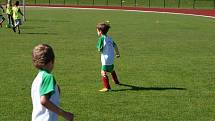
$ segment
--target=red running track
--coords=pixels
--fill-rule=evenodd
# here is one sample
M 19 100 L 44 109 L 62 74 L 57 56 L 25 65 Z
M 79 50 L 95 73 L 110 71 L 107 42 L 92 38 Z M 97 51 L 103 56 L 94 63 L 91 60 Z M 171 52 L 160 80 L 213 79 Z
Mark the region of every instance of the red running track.
M 185 14 L 190 14 L 204 16 L 211 17 L 215 18 L 215 10 L 211 10 L 195 9 L 182 9 L 166 8 L 151 8 L 135 7 L 128 7 L 112 6 L 76 6 L 70 5 L 72 6 L 68 5 L 27 5 L 29 6 L 33 6 L 50 7 L 63 7 L 80 8 L 88 8 L 105 9 L 109 9 L 126 10 L 130 10 L 145 11 L 162 12 L 176 13 Z

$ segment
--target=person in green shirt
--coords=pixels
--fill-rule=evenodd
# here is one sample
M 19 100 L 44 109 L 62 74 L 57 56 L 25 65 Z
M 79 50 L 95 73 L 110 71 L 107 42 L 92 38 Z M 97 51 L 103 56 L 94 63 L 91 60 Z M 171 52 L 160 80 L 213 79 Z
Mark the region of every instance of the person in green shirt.
M 20 25 L 22 24 L 21 17 L 20 15 L 24 16 L 23 13 L 22 13 L 20 8 L 19 7 L 19 1 L 16 1 L 12 9 L 13 13 L 13 17 L 14 21 L 15 22 L 13 28 L 13 30 L 15 33 L 17 28 L 18 30 L 19 35 L 20 33 Z
M 55 57 L 54 51 L 53 50 L 51 46 L 46 44 L 39 44 L 33 48 L 32 55 L 32 61 L 34 66 L 38 69 L 38 73 L 36 77 L 35 77 L 31 87 L 31 95 L 33 107 L 32 116 L 32 120 L 30 121 L 58 121 L 58 116 L 61 116 L 68 121 L 73 121 L 74 115 L 73 113 L 65 111 L 61 108 L 59 107 L 60 101 L 60 89 L 56 80 L 53 74 L 51 73 L 54 67 Z
M 97 24 L 96 29 L 97 29 L 97 33 L 99 37 L 97 45 L 97 48 L 101 55 L 101 63 L 102 65 L 101 70 L 101 74 L 104 86 L 104 88 L 98 91 L 103 92 L 111 91 L 111 87 L 110 86 L 108 77 L 108 73 L 110 73 L 115 84 L 120 85 L 120 83 L 117 77 L 117 75 L 114 69 L 114 50 L 116 53 L 116 57 L 119 58 L 120 56 L 119 50 L 117 45 L 112 39 L 108 34 L 107 36 L 108 30 L 109 32 L 110 25 L 109 21 L 105 22 L 104 22 Z
M 6 12 L 8 20 L 8 24 L 5 26 L 8 28 L 15 26 L 14 25 L 13 15 L 12 6 L 11 0 L 8 0 L 6 7 Z
M 0 3 L 0 25 L 2 28 L 2 23 L 4 22 L 5 18 L 3 16 L 4 9 Z

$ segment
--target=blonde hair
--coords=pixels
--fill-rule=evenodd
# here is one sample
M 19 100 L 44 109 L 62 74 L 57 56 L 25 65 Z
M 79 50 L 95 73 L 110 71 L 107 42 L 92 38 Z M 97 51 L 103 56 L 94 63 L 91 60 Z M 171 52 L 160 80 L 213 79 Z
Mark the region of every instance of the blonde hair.
M 54 54 L 52 47 L 47 44 L 40 44 L 38 45 L 33 48 L 32 55 L 32 60 L 33 64 L 36 68 L 41 69 L 45 67 L 46 65 L 47 64 L 52 61 L 54 62 L 55 55 Z

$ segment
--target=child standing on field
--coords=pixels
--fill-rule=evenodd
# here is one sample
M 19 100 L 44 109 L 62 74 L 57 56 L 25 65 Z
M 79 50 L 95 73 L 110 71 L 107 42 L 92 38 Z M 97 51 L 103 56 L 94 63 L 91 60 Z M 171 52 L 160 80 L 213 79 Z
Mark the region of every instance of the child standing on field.
M 32 58 L 33 64 L 39 71 L 32 84 L 31 93 L 32 102 L 33 104 L 32 121 L 57 121 L 58 114 L 64 118 L 69 121 L 73 121 L 73 117 L 74 117 L 72 113 L 64 111 L 63 109 L 59 108 L 59 103 L 60 89 L 54 77 L 51 73 L 53 69 L 54 65 L 55 57 L 53 50 L 49 45 L 45 44 L 40 44 L 36 46 L 35 46 L 32 52 Z
M 2 28 L 2 23 L 4 22 L 5 18 L 3 16 L 4 9 L 0 3 L 0 25 Z
M 6 7 L 6 12 L 8 20 L 8 23 L 6 27 L 8 27 L 9 28 L 14 26 L 13 13 L 12 9 L 12 5 L 11 0 L 8 0 Z
M 98 41 L 97 46 L 98 51 L 101 53 L 101 61 L 102 65 L 101 70 L 101 74 L 104 85 L 104 88 L 98 91 L 105 92 L 110 91 L 111 89 L 109 82 L 108 75 L 106 74 L 111 73 L 113 81 L 116 83 L 114 84 L 119 84 L 119 81 L 117 77 L 116 73 L 114 69 L 114 49 L 116 52 L 116 57 L 119 58 L 120 56 L 120 54 L 118 48 L 116 44 L 112 39 L 112 38 L 107 35 L 107 31 L 108 32 L 110 27 L 109 22 L 105 22 L 103 23 L 99 23 L 96 28 L 97 28 L 97 33 L 99 37 Z
M 23 15 L 23 13 L 22 13 L 20 8 L 19 7 L 19 1 L 16 1 L 12 9 L 13 13 L 13 18 L 15 23 L 14 24 L 13 31 L 16 32 L 16 27 L 18 30 L 19 35 L 20 33 L 20 25 L 22 24 L 21 20 L 21 16 L 20 15 L 24 16 Z

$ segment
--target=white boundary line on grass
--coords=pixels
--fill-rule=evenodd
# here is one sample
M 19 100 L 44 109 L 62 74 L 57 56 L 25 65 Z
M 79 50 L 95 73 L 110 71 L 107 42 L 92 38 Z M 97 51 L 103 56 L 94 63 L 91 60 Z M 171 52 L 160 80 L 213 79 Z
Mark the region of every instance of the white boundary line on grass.
M 167 12 L 152 11 L 148 11 L 147 9 L 147 11 L 143 10 L 133 10 L 119 9 L 115 9 L 109 8 L 111 9 L 99 8 L 86 8 L 88 7 L 84 8 L 72 7 L 66 7 L 68 6 L 63 7 L 59 7 L 47 6 L 26 6 L 28 7 L 32 7 L 47 8 L 57 8 L 64 9 L 62 8 L 72 9 L 76 9 L 91 10 L 106 10 L 104 11 L 108 10 L 121 11 L 136 12 L 155 13 L 161 13 L 168 14 L 179 15 L 183 15 L 194 16 L 199 17 L 212 18 L 214 19 L 215 17 L 213 16 L 199 15 L 195 14 L 183 13 Z

